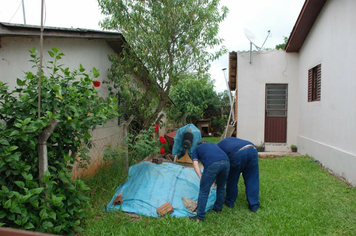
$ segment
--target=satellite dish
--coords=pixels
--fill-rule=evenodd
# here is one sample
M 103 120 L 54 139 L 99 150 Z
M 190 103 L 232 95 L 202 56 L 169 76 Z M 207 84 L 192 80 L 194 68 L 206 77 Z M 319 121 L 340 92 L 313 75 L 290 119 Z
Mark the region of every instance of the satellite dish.
M 250 42 L 250 65 L 251 63 L 251 57 L 252 49 L 252 45 L 254 45 L 259 52 L 263 47 L 267 39 L 270 35 L 270 30 L 267 31 L 268 33 L 266 38 L 264 42 L 261 47 L 258 46 L 253 42 L 256 38 L 254 34 L 252 32 L 245 28 L 244 31 L 245 36 L 247 37 Z
M 255 36 L 252 32 L 245 28 L 244 31 L 245 36 L 249 39 L 249 40 L 251 43 L 254 39 L 255 41 Z

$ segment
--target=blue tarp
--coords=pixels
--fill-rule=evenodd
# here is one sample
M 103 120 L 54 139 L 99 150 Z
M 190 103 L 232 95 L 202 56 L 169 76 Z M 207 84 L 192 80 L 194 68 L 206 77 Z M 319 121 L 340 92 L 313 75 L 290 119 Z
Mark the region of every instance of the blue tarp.
M 180 155 L 185 153 L 186 151 L 184 147 L 182 146 L 183 136 L 186 131 L 187 133 L 190 127 L 190 131 L 193 135 L 193 139 L 192 146 L 188 151 L 189 156 L 192 157 L 192 155 L 193 151 L 197 144 L 197 143 L 201 138 L 201 133 L 199 129 L 194 125 L 193 124 L 189 124 L 181 128 L 177 129 L 174 139 L 174 144 L 172 150 L 172 154 L 173 156 L 177 155 L 180 156 Z
M 157 208 L 169 201 L 175 211 L 170 216 L 181 217 L 186 217 L 195 215 L 186 208 L 182 199 L 184 197 L 197 202 L 198 198 L 200 181 L 194 170 L 174 163 L 167 163 L 157 164 L 145 161 L 130 167 L 129 170 L 129 178 L 125 183 L 118 187 L 112 199 L 106 208 L 107 211 L 118 210 L 153 217 L 158 217 Z M 212 187 L 207 202 L 206 210 L 212 209 L 216 198 L 216 190 Z M 113 205 L 114 199 L 121 193 L 124 202 L 120 205 Z

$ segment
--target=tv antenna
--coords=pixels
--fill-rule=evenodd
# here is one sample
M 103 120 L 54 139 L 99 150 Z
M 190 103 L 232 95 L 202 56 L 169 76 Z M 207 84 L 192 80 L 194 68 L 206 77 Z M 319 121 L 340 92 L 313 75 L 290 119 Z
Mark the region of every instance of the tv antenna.
M 245 28 L 244 31 L 245 36 L 247 37 L 250 42 L 250 64 L 252 63 L 251 59 L 252 51 L 252 46 L 253 44 L 258 51 L 259 51 L 264 48 L 263 47 L 269 36 L 270 38 L 271 34 L 270 30 L 267 31 L 267 33 L 268 33 L 261 47 L 258 46 L 253 42 L 256 38 L 254 34 L 252 32 Z
M 26 21 L 25 10 L 24 0 L 22 0 L 22 5 L 23 15 L 24 25 L 26 25 Z

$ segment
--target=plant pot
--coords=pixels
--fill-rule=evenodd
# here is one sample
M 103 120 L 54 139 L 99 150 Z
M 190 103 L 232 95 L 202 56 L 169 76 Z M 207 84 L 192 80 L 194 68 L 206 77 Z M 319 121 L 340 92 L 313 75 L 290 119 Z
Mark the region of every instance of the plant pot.
M 292 150 L 292 152 L 297 152 L 297 147 L 295 148 L 291 148 Z
M 260 152 L 264 152 L 265 151 L 265 147 L 256 147 L 257 151 Z

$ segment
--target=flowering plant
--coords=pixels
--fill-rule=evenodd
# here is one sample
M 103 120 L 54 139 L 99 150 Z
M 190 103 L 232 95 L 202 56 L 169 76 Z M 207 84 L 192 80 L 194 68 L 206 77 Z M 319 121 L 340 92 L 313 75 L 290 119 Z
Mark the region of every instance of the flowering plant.
M 137 156 L 137 158 L 148 157 L 146 156 L 151 155 L 156 156 L 156 154 L 164 154 L 168 148 L 168 147 L 165 146 L 168 144 L 166 139 L 162 136 L 158 137 L 159 125 L 154 125 L 149 128 L 150 129 L 144 130 L 142 130 L 139 134 L 135 136 L 131 134 L 128 141 L 129 145 L 129 148 L 133 148 L 132 149 Z M 130 143 L 134 143 L 135 144 L 130 144 Z
M 163 154 L 164 154 L 166 150 L 164 149 L 166 148 L 162 147 L 162 144 L 165 144 L 167 142 L 165 138 L 162 136 L 159 137 L 159 141 L 158 145 L 160 146 L 160 153 Z M 155 124 L 154 126 L 155 128 L 155 132 L 158 132 L 159 130 L 159 125 Z
M 167 142 L 165 138 L 162 136 L 160 136 L 159 139 L 160 139 L 160 143 L 165 144 Z
M 100 87 L 101 83 L 100 81 L 97 80 L 93 81 L 94 88 L 95 87 Z
M 154 131 L 157 132 L 159 131 L 159 125 L 155 124 L 154 127 L 155 127 Z

